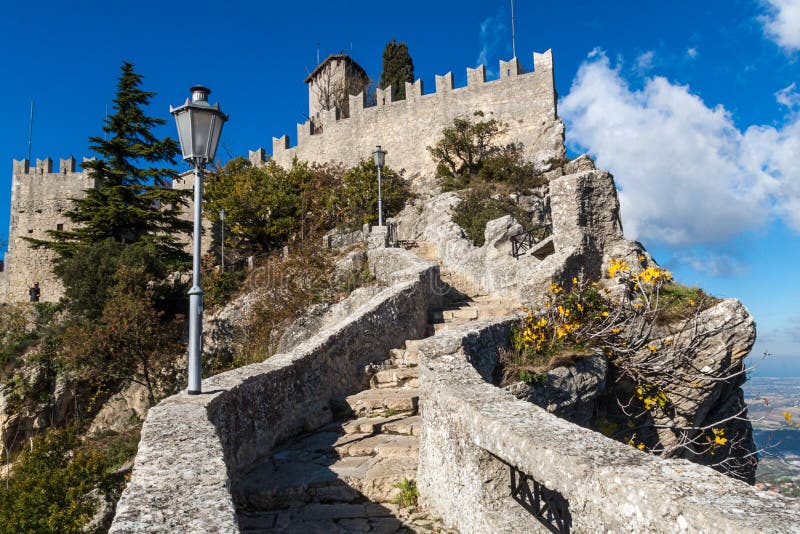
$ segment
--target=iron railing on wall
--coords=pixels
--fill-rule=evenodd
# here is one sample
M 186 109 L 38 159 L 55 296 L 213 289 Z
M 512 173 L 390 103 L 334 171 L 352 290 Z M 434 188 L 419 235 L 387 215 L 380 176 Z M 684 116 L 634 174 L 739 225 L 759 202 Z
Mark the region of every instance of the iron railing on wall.
M 546 487 L 514 466 L 510 466 L 511 494 L 512 498 L 528 511 L 551 532 L 559 534 L 569 534 L 572 523 L 568 501 L 559 493 Z
M 530 250 L 538 243 L 545 239 L 548 236 L 552 234 L 552 224 L 543 224 L 526 231 L 513 235 L 510 239 L 512 246 L 512 256 L 518 259 L 521 255 Z

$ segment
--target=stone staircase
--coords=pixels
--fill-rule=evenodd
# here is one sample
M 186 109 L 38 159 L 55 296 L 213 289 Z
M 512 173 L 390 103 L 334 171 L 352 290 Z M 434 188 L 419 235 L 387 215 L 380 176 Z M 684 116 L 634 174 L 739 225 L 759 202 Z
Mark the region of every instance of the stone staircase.
M 370 363 L 364 370 L 369 379 L 370 388 L 332 403 L 335 421 L 311 433 L 296 438 L 276 448 L 271 457 L 256 466 L 234 489 L 241 531 L 248 534 L 264 533 L 415 532 L 448 532 L 434 518 L 414 506 L 400 507 L 397 500 L 404 494 L 399 487 L 415 481 L 418 462 L 420 425 L 418 385 L 419 340 L 406 340 L 404 348 L 390 350 L 387 360 Z M 444 296 L 442 309 L 430 313 L 428 335 L 434 335 L 441 330 L 478 319 L 501 315 L 508 311 L 503 303 L 489 297 L 466 294 L 454 289 Z M 442 281 L 454 281 L 445 273 Z

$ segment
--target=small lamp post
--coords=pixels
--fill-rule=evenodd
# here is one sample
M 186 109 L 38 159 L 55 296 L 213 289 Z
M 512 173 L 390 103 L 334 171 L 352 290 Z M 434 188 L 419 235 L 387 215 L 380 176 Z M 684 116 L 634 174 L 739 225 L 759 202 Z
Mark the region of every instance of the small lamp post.
M 220 244 L 221 248 L 220 261 L 221 259 L 221 273 L 224 273 L 225 264 L 224 263 L 224 240 L 225 232 L 224 234 L 226 215 L 224 208 L 219 211 L 219 215 L 221 236 Z
M 377 177 L 378 175 L 378 226 L 383 226 L 382 202 L 381 179 L 381 173 L 385 163 L 385 159 L 386 151 L 383 150 L 379 144 L 373 154 L 375 163 L 378 170 Z
M 200 85 L 190 88 L 192 98 L 177 108 L 170 107 L 170 111 L 175 117 L 184 160 L 193 165 L 195 172 L 194 197 L 193 264 L 193 282 L 189 293 L 189 321 L 188 394 L 201 394 L 202 317 L 203 313 L 203 294 L 200 277 L 201 237 L 201 216 L 203 177 L 205 168 L 208 163 L 213 162 L 223 126 L 228 118 L 219 108 L 218 104 L 211 106 L 208 102 L 209 89 Z

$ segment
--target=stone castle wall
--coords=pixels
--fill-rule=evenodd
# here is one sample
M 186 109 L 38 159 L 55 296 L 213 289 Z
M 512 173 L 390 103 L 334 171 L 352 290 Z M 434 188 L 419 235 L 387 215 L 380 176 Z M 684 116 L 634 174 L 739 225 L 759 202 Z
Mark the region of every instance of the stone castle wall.
M 322 133 L 312 134 L 311 121 L 297 125 L 297 145 L 290 148 L 288 135 L 273 139 L 273 159 L 283 166 L 289 166 L 295 156 L 301 160 L 322 163 L 336 160 L 350 167 L 371 156 L 377 144 L 387 150 L 386 165 L 395 169 L 405 169 L 408 177 L 433 174 L 435 165 L 426 148 L 438 141 L 444 128 L 452 125 L 454 118 L 469 117 L 476 111 L 484 112 L 487 119 L 494 118 L 506 123 L 508 129 L 505 142 L 522 142 L 527 157 L 544 165 L 548 160 L 564 156 L 564 128 L 557 116 L 557 96 L 554 85 L 552 52 L 548 51 L 542 54 L 533 53 L 535 71 L 524 73 L 517 59 L 500 62 L 500 79 L 486 82 L 485 66 L 467 69 L 467 87 L 454 88 L 452 73 L 436 77 L 436 92 L 424 95 L 421 80 L 406 84 L 406 99 L 392 102 L 391 87 L 377 90 L 376 106 L 364 108 L 364 94 L 349 97 L 349 118 L 336 119 L 336 110 L 321 112 L 314 124 L 322 124 Z
M 8 251 L 5 256 L 5 268 L 0 279 L 0 301 L 16 302 L 29 300 L 28 289 L 36 282 L 40 282 L 41 300 L 51 302 L 58 301 L 64 291 L 60 281 L 52 272 L 53 252 L 42 249 L 35 249 L 23 238 L 50 239 L 47 230 L 70 230 L 75 226 L 64 214 L 71 206 L 70 198 L 82 198 L 86 189 L 95 187 L 95 183 L 85 171 L 77 172 L 75 158 L 60 159 L 58 171 L 53 173 L 53 161 L 49 158 L 36 161 L 36 166 L 31 169 L 28 160 L 14 161 L 13 168 Z

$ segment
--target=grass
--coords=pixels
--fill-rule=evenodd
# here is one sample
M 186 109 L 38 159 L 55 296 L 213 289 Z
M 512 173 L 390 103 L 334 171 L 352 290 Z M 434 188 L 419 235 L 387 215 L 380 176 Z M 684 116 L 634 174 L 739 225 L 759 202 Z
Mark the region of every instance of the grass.
M 720 302 L 720 299 L 714 297 L 709 295 L 699 288 L 686 286 L 675 283 L 670 283 L 664 285 L 661 289 L 659 300 L 659 305 L 660 311 L 658 319 L 658 324 L 666 324 L 676 321 L 688 319 L 698 312 L 709 308 Z
M 402 481 L 397 482 L 393 484 L 393 487 L 400 490 L 398 494 L 393 498 L 392 503 L 402 508 L 404 508 L 417 505 L 419 496 L 418 488 L 415 481 L 404 477 Z

